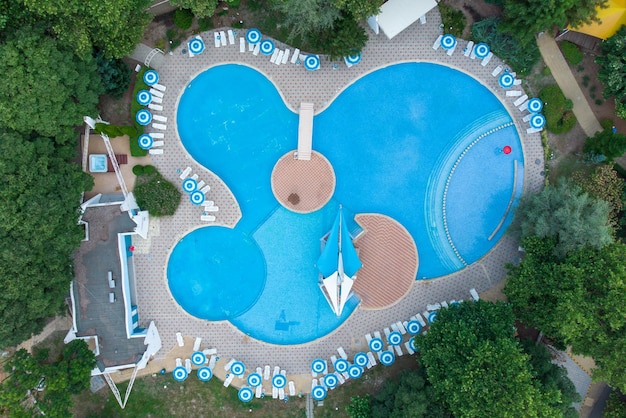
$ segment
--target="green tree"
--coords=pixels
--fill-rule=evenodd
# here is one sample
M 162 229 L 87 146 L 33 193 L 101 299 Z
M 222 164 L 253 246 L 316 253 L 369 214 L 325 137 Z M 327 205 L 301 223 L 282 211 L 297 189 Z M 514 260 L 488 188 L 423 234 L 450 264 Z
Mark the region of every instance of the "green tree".
M 108 57 L 121 58 L 134 50 L 151 18 L 146 11 L 151 0 L 16 0 L 22 3 L 30 10 L 50 22 L 53 31 L 61 42 L 69 46 L 80 56 L 84 58 L 90 56 L 94 47 L 102 49 Z
M 579 186 L 569 181 L 562 181 L 556 186 L 548 185 L 540 193 L 529 196 L 522 199 L 516 213 L 516 217 L 511 229 L 513 233 L 518 233 L 522 239 L 530 236 L 547 237 L 554 238 L 556 243 L 555 254 L 559 257 L 564 257 L 569 251 L 589 245 L 595 248 L 599 248 L 613 241 L 612 230 L 608 223 L 609 207 L 607 202 L 593 198 L 581 190 Z
M 626 415 L 626 396 L 618 392 L 615 392 L 610 395 L 605 409 L 603 413 L 603 418 L 624 418 Z
M 608 220 L 609 224 L 612 228 L 618 228 L 619 220 L 619 216 L 622 211 L 622 199 L 624 191 L 624 181 L 610 164 L 603 164 L 594 168 L 592 172 L 587 174 L 583 171 L 574 172 L 573 178 L 574 182 L 581 187 L 583 191 L 587 192 L 590 196 L 607 202 L 609 206 L 609 216 Z
M 355 396 L 351 397 L 351 402 L 346 407 L 346 411 L 350 418 L 371 418 L 371 411 L 370 398 L 367 394 L 364 396 Z
M 170 216 L 174 214 L 180 203 L 181 197 L 181 193 L 176 186 L 168 181 L 151 166 L 145 166 L 142 174 L 137 177 L 136 183 L 133 192 L 136 198 L 138 204 L 142 210 L 148 210 L 151 216 L 161 217 L 162 216 Z M 147 167 L 151 167 L 151 169 L 146 170 Z
M 616 105 L 616 112 L 619 117 L 626 118 L 626 26 L 622 26 L 615 35 L 601 42 L 601 55 L 594 60 L 599 65 L 598 74 L 598 78 L 603 85 L 603 94 L 605 98 L 615 97 Z
M 216 0 L 170 0 L 170 3 L 174 6 L 176 6 L 182 9 L 190 9 L 194 16 L 198 18 L 203 18 L 213 16 L 217 7 L 218 1 Z
M 62 311 L 70 282 L 73 278 L 72 255 L 84 237 L 84 231 L 77 225 L 81 192 L 90 189 L 93 183 L 92 177 L 84 173 L 78 165 L 72 161 L 76 155 L 73 144 L 55 147 L 51 139 L 38 137 L 26 138 L 16 134 L 0 132 L 0 289 L 0 345 L 9 346 L 22 341 L 43 328 L 45 318 L 55 315 Z
M 626 390 L 626 364 L 623 360 L 626 356 L 626 273 L 626 245 L 618 241 L 598 249 L 587 247 L 570 251 L 565 259 L 554 258 L 554 240 L 529 237 L 523 241 L 525 256 L 518 266 L 508 266 L 507 282 L 504 291 L 513 306 L 516 316 L 522 321 L 539 329 L 562 344 L 571 346 L 574 353 L 593 357 L 597 367 L 594 371 L 594 378 L 607 381 L 610 385 L 621 390 Z
M 283 15 L 283 23 L 291 29 L 290 38 L 301 37 L 305 37 L 310 34 L 318 33 L 332 28 L 334 24 L 341 16 L 341 11 L 331 2 L 324 0 L 272 0 L 272 8 L 279 12 Z
M 346 12 L 352 16 L 357 20 L 362 20 L 378 14 L 380 10 L 380 6 L 383 4 L 384 0 L 333 0 L 334 4 L 337 8 Z
M 612 161 L 616 158 L 621 157 L 626 151 L 626 135 L 615 133 L 613 133 L 611 129 L 605 129 L 598 132 L 592 137 L 588 137 L 585 141 L 583 151 L 595 155 L 604 155 L 608 161 Z
M 510 307 L 502 302 L 494 303 L 480 301 L 462 303 L 440 311 L 436 321 L 431 326 L 427 334 L 416 336 L 417 342 L 421 349 L 421 359 L 426 369 L 428 377 L 439 399 L 443 400 L 455 416 L 542 417 L 558 417 L 558 410 L 552 405 L 559 396 L 558 391 L 548 390 L 540 385 L 534 378 L 529 363 L 529 357 L 523 352 L 519 343 L 514 339 L 513 314 Z
M 310 43 L 314 48 L 319 50 L 326 54 L 328 54 L 331 60 L 340 59 L 349 55 L 355 52 L 360 52 L 365 45 L 368 39 L 367 33 L 353 18 L 344 16 L 336 21 L 334 26 L 315 34 L 311 34 L 307 36 Z
M 95 61 L 90 56 L 83 60 L 78 59 L 72 52 L 61 47 L 57 41 L 43 34 L 42 29 L 27 27 L 9 34 L 6 44 L 0 46 L 0 72 L 3 76 L 3 81 L 0 85 L 0 124 L 26 134 L 34 131 L 43 136 L 55 137 L 59 140 L 66 138 L 73 131 L 73 127 L 81 124 L 83 116 L 97 114 L 98 97 L 102 90 L 101 81 L 96 69 Z
M 120 99 L 129 87 L 131 79 L 131 70 L 125 62 L 120 59 L 108 58 L 105 57 L 103 52 L 101 51 L 95 54 L 98 72 L 100 75 L 102 83 L 104 88 L 104 92 L 116 99 Z

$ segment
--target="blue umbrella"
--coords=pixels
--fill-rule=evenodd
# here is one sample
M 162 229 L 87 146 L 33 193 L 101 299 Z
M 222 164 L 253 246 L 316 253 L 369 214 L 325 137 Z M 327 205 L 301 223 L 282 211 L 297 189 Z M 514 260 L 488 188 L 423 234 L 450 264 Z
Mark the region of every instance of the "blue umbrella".
M 530 123 L 531 127 L 538 129 L 543 128 L 545 125 L 546 121 L 545 117 L 541 114 L 535 114 L 530 118 Z
M 206 357 L 204 353 L 199 351 L 197 351 L 192 354 L 191 358 L 191 362 L 195 365 L 199 366 L 202 365 L 206 363 Z
M 360 352 L 354 355 L 354 363 L 359 366 L 364 367 L 369 363 L 369 360 L 366 354 L 362 352 Z
M 311 368 L 314 373 L 321 374 L 325 372 L 326 370 L 326 363 L 321 359 L 315 359 L 312 363 Z
M 204 382 L 210 380 L 212 377 L 212 372 L 210 368 L 206 367 L 202 367 L 197 370 L 197 375 L 199 380 Z
M 434 312 L 429 313 L 428 318 L 428 323 L 431 324 L 436 320 L 437 315 L 437 311 L 432 311 Z
M 543 103 L 541 99 L 537 98 L 533 98 L 529 100 L 527 104 L 529 112 L 534 113 L 539 113 L 543 108 Z
M 251 44 L 256 44 L 260 42 L 262 37 L 261 33 L 258 29 L 254 28 L 250 28 L 246 33 L 246 40 Z
M 333 366 L 334 366 L 335 371 L 340 372 L 338 373 L 343 373 L 347 371 L 349 367 L 349 364 L 347 360 L 341 358 L 337 360 L 336 360 Z
M 443 48 L 448 50 L 454 47 L 455 47 L 456 43 L 457 42 L 455 37 L 451 34 L 447 34 L 442 37 L 441 41 L 441 45 Z
M 326 389 L 322 386 L 320 385 L 316 385 L 312 390 L 312 396 L 314 400 L 319 401 L 320 401 L 326 398 L 327 393 Z
M 238 361 L 235 361 L 231 366 L 231 371 L 235 376 L 242 377 L 245 372 L 245 366 L 242 362 Z
M 266 39 L 261 42 L 260 47 L 260 52 L 265 55 L 271 55 L 275 48 L 273 41 L 268 39 Z
M 360 52 L 356 51 L 353 51 L 351 54 L 346 57 L 345 58 L 346 63 L 347 63 L 350 65 L 354 65 L 360 62 L 361 58 L 361 56 Z
M 178 366 L 173 370 L 172 374 L 174 379 L 179 382 L 183 381 L 187 378 L 188 374 L 185 368 L 181 366 Z
M 420 333 L 422 328 L 420 323 L 418 321 L 412 320 L 408 322 L 407 327 L 407 331 L 412 335 L 416 335 Z
M 252 400 L 253 396 L 253 390 L 248 387 L 241 387 L 243 388 L 239 389 L 238 394 L 239 399 L 243 402 L 248 402 Z
M 304 60 L 304 65 L 307 70 L 313 71 L 317 70 L 320 66 L 320 60 L 318 56 L 316 55 L 308 55 Z
M 184 192 L 190 193 L 196 190 L 197 188 L 197 183 L 195 179 L 188 177 L 182 183 L 182 188 Z
M 282 374 L 278 374 L 274 376 L 272 380 L 272 385 L 277 388 L 283 388 L 286 384 L 286 378 Z
M 152 115 L 149 111 L 145 109 L 142 109 L 136 113 L 136 120 L 139 124 L 144 126 L 149 124 L 152 120 Z
M 363 368 L 355 364 L 356 365 L 351 365 L 348 370 L 348 375 L 349 373 L 350 378 L 355 379 L 360 378 L 363 372 Z
M 332 389 L 337 386 L 338 382 L 338 378 L 337 377 L 334 373 L 327 374 L 329 375 L 324 376 L 324 384 L 330 389 Z
M 202 204 L 205 200 L 205 194 L 198 190 L 194 190 L 190 195 L 190 200 L 192 204 L 197 206 Z
M 499 79 L 499 83 L 501 87 L 505 88 L 509 88 L 513 86 L 515 80 L 513 76 L 509 73 L 508 72 L 504 72 L 500 77 Z
M 484 58 L 489 54 L 490 50 L 489 46 L 485 43 L 478 43 L 475 47 L 474 49 L 474 53 L 476 57 L 480 58 Z
M 149 104 L 152 100 L 152 95 L 149 91 L 145 90 L 140 90 L 137 94 L 136 98 L 138 103 L 145 106 Z
M 394 354 L 390 351 L 384 351 L 380 356 L 380 360 L 383 365 L 388 366 L 389 366 L 394 363 L 395 359 L 395 358 Z
M 197 55 L 203 52 L 205 48 L 205 45 L 201 38 L 193 38 L 188 44 L 188 46 L 189 50 L 192 54 Z
M 383 341 L 379 338 L 373 338 L 369 343 L 369 347 L 373 352 L 377 352 L 381 351 L 384 345 Z
M 155 84 L 159 81 L 159 77 L 158 73 L 154 70 L 150 70 L 146 71 L 143 76 L 143 80 L 147 85 L 151 86 Z
M 390 333 L 388 339 L 388 343 L 391 345 L 399 345 L 402 341 L 402 334 L 401 336 L 400 332 L 394 331 Z
M 262 379 L 260 374 L 258 373 L 253 373 L 248 376 L 247 381 L 250 386 L 255 387 L 259 386 L 262 382 Z
M 141 148 L 146 150 L 150 149 L 153 145 L 154 142 L 152 136 L 148 134 L 142 134 L 138 139 L 138 143 L 140 147 Z

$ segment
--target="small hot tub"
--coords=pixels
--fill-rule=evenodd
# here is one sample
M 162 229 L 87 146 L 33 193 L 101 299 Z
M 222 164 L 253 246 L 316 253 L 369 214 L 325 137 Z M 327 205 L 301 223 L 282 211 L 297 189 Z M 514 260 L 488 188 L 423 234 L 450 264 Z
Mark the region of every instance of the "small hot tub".
M 107 162 L 107 158 L 106 154 L 91 154 L 89 161 L 89 168 L 90 172 L 96 173 L 100 173 L 107 172 L 108 170 Z

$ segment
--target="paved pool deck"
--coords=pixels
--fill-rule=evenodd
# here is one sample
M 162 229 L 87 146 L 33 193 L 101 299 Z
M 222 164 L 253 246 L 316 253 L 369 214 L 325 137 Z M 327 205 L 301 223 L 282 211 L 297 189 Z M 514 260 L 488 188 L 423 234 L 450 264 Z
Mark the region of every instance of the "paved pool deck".
M 470 298 L 469 289 L 476 288 L 480 293 L 489 289 L 505 278 L 505 264 L 519 259 L 518 245 L 508 234 L 481 260 L 454 274 L 434 280 L 415 281 L 404 297 L 389 308 L 372 310 L 359 309 L 339 328 L 329 335 L 309 343 L 295 346 L 276 346 L 252 339 L 226 322 L 209 322 L 192 317 L 181 309 L 169 292 L 166 275 L 167 260 L 171 250 L 180 239 L 192 230 L 208 224 L 200 220 L 201 209 L 183 201 L 175 215 L 161 220 L 152 218 L 148 240 L 135 239 L 135 267 L 137 274 L 137 296 L 140 321 L 154 320 L 162 338 L 163 346 L 155 363 L 162 364 L 171 371 L 175 356 L 190 355 L 193 337 L 203 337 L 203 348 L 215 347 L 222 358 L 215 368 L 215 376 L 224 379 L 223 363 L 233 358 L 244 362 L 250 371 L 266 365 L 281 367 L 296 384 L 298 392 L 310 392 L 310 364 L 313 359 L 337 355 L 337 347 L 343 347 L 350 357 L 356 352 L 366 350 L 365 335 L 422 311 L 431 303 Z M 495 56 L 487 66 L 462 54 L 467 41 L 459 40 L 455 52 L 449 57 L 442 48 L 433 50 L 433 43 L 442 32 L 439 11 L 435 9 L 427 15 L 427 24 L 416 23 L 391 40 L 367 30 L 370 37 L 359 64 L 349 68 L 342 62 L 332 63 L 323 58 L 319 70 L 310 73 L 303 66 L 289 63 L 278 66 L 270 62 L 269 56 L 240 53 L 238 38 L 246 32 L 240 29 L 234 45 L 214 48 L 213 31 L 201 34 L 207 47 L 203 54 L 193 57 L 181 53 L 186 43 L 164 58 L 160 71 L 160 83 L 167 87 L 163 102 L 164 112 L 154 112 L 168 117 L 163 155 L 152 156 L 153 163 L 168 180 L 180 185 L 179 172 L 189 166 L 212 188 L 207 197 L 219 207 L 215 223 L 233 227 L 241 216 L 238 205 L 228 188 L 218 177 L 194 161 L 181 144 L 176 127 L 176 107 L 185 86 L 199 73 L 214 65 L 225 63 L 244 63 L 264 73 L 278 88 L 288 106 L 296 112 L 301 102 L 314 103 L 316 114 L 323 110 L 344 89 L 357 79 L 373 70 L 400 62 L 431 62 L 446 65 L 471 75 L 493 92 L 507 108 L 512 116 L 522 139 L 525 158 L 525 192 L 538 192 L 543 184 L 543 152 L 539 133 L 526 135 L 528 124 L 521 119 L 526 115 L 511 104 L 517 97 L 508 97 L 491 74 L 495 67 L 504 64 Z M 175 332 L 186 335 L 185 348 L 177 347 Z M 295 49 L 276 41 L 277 48 Z M 244 381 L 236 378 L 232 384 L 239 387 Z M 223 79 L 224 83 L 238 83 L 237 79 Z M 175 355 L 166 356 L 173 348 Z M 415 80 L 426 84 L 429 80 Z

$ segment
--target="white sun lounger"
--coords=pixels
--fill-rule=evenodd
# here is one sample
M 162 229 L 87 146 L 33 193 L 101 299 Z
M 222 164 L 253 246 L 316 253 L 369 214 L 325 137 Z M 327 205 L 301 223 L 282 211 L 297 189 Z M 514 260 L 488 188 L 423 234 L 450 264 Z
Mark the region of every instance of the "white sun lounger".
M 163 106 L 157 104 L 149 103 L 148 106 L 149 109 L 157 111 L 161 111 L 163 110 Z
M 280 65 L 282 62 L 283 57 L 284 53 L 284 51 L 280 50 L 278 53 L 278 54 L 274 63 L 277 65 Z
M 407 331 L 404 325 L 401 321 L 396 322 L 396 324 L 398 328 L 399 332 L 403 335 L 404 335 L 408 332 Z
M 164 96 L 163 92 L 160 91 L 154 88 L 150 88 L 149 92 L 153 95 L 153 100 L 154 98 L 154 97 L 163 98 Z
M 245 45 L 245 39 L 242 37 L 240 37 L 240 53 L 245 53 L 246 49 Z
M 338 347 L 337 350 L 338 354 L 339 352 L 340 357 L 347 361 L 348 357 L 343 347 Z
M 529 122 L 533 115 L 534 114 L 527 114 L 529 115 L 525 115 L 522 120 L 525 122 Z
M 115 301 L 115 294 L 113 292 L 109 292 L 109 301 L 110 303 L 114 303 Z
M 263 395 L 263 389 L 262 385 L 258 385 L 256 388 L 255 393 L 255 397 L 257 398 L 261 398 Z M 244 38 L 239 38 L 242 39 Z
M 295 49 L 290 61 L 292 64 L 296 64 L 297 61 L 299 57 L 300 50 L 297 48 Z
M 191 177 L 192 179 L 197 180 L 198 178 L 198 174 L 193 174 Z
M 167 125 L 158 123 L 153 123 L 152 126 L 154 129 L 165 130 L 167 129 Z
M 176 335 L 177 342 L 179 347 L 183 347 L 184 345 L 184 340 L 182 334 L 179 332 L 177 332 Z
M 369 344 L 372 339 L 372 337 L 370 333 L 369 333 L 365 335 L 365 338 L 368 345 L 369 347 Z
M 167 117 L 159 115 L 153 115 L 153 119 L 160 122 L 167 122 Z
M 214 205 L 214 201 L 209 200 L 205 200 L 202 204 L 202 206 L 207 207 L 215 206 Z
M 284 400 L 285 396 L 285 394 L 284 387 L 278 389 L 278 399 L 280 400 Z
M 375 331 L 374 333 L 374 337 L 377 338 L 381 339 L 382 341 L 382 339 L 381 335 L 379 331 Z
M 198 182 L 197 188 L 200 189 L 205 185 L 205 182 L 202 180 L 199 181 L 201 182 Z
M 487 56 L 481 61 L 481 65 L 484 67 L 485 66 L 489 63 L 493 56 L 493 53 L 491 52 L 489 52 Z
M 426 17 L 425 15 L 421 15 L 419 19 L 421 24 L 426 24 Z
M 254 47 L 253 51 L 253 55 L 257 56 L 259 54 L 260 48 L 260 43 L 257 43 Z
M 208 222 L 214 222 L 216 219 L 217 218 L 213 215 L 201 215 L 201 221 Z
M 289 392 L 289 396 L 293 396 L 292 397 L 296 395 L 295 383 L 293 381 L 289 381 L 288 384 Z
M 412 347 L 411 341 L 410 340 L 404 343 L 404 344 L 407 350 L 408 354 L 413 355 L 415 352 L 413 348 Z
M 210 186 L 209 185 L 207 185 L 205 186 L 201 189 L 201 191 L 204 195 L 205 194 L 210 190 Z
M 437 310 L 441 308 L 441 305 L 438 303 L 434 303 L 436 304 L 428 304 L 426 308 L 429 311 L 433 311 Z
M 152 99 L 151 97 L 151 102 L 154 103 L 161 104 L 163 100 L 161 95 L 159 98 L 159 96 L 153 95 Z
M 527 100 L 524 100 L 518 107 L 519 111 L 521 112 L 528 111 Z
M 452 56 L 456 48 L 456 44 L 455 46 L 447 50 L 447 54 L 448 56 Z
M 255 46 L 255 44 L 249 43 L 248 44 L 248 51 L 251 52 L 254 50 Z
M 515 79 L 513 83 L 513 85 L 521 85 L 522 81 L 521 79 Z
M 191 360 L 189 359 L 185 359 L 185 368 L 187 372 L 187 373 L 191 373 L 192 367 Z
M 273 399 L 277 399 L 278 397 L 278 388 L 274 387 L 273 385 L 272 387 L 272 397 Z
M 155 84 L 151 87 L 160 91 L 165 92 L 166 90 L 166 86 L 159 84 Z
M 213 348 L 209 349 L 205 349 L 202 351 L 205 355 L 208 359 L 208 357 L 217 353 L 217 349 Z
M 368 370 L 369 369 L 376 365 L 377 363 L 373 354 L 371 351 L 368 351 L 367 354 L 369 361 L 367 365 Z
M 220 36 L 221 46 L 226 46 L 227 44 L 226 34 L 225 31 L 220 31 Z
M 213 370 L 213 367 L 215 367 L 215 364 L 220 358 L 214 354 L 209 358 L 209 369 Z
M 233 31 L 232 30 L 228 30 L 228 38 L 230 46 L 235 44 L 235 40 Z
M 273 52 L 271 56 L 270 61 L 271 63 L 275 63 L 279 52 L 279 50 L 277 47 Z
M 474 301 L 478 301 L 479 299 L 479 295 L 475 288 L 473 288 L 469 291 Z
M 514 102 L 514 106 L 519 106 L 526 102 L 528 98 L 528 96 L 527 95 L 523 95 Z
M 183 367 L 182 359 L 180 358 L 176 358 L 175 361 L 176 367 Z
M 164 141 L 154 141 L 153 143 L 153 147 L 162 147 L 164 145 Z
M 318 380 L 316 379 L 312 379 L 311 388 L 312 391 L 317 385 L 318 387 Z
M 228 372 L 230 369 L 232 365 L 236 360 L 234 359 L 232 359 L 224 365 L 224 370 Z
M 440 47 L 441 43 L 441 38 L 442 40 L 443 35 L 439 35 L 432 46 L 434 50 L 436 50 Z
M 469 41 L 465 49 L 464 50 L 464 55 L 465 57 L 469 57 L 473 49 L 474 43 L 473 41 Z
M 158 132 L 152 132 L 148 134 L 154 139 L 163 139 L 164 137 L 164 133 Z
M 441 303 L 441 307 L 444 308 L 448 308 L 449 306 L 447 302 L 446 301 L 442 301 Z
M 279 366 L 275 366 L 273 372 L 272 377 L 274 377 L 280 374 L 280 368 Z
M 336 376 L 340 384 L 344 384 L 346 380 L 341 374 L 337 373 L 336 372 Z
M 516 90 L 507 90 L 506 92 L 506 96 L 509 97 L 518 97 L 522 95 L 522 91 Z
M 503 68 L 501 65 L 499 65 L 491 72 L 492 76 L 496 77 L 498 75 L 502 72 Z
M 149 154 L 154 155 L 159 155 L 163 154 L 163 149 L 159 148 L 152 148 L 149 150 Z
M 401 348 L 401 345 L 395 345 L 397 346 L 393 346 L 393 347 L 396 352 L 397 356 L 402 356 L 404 354 Z
M 231 383 L 235 376 L 233 373 L 228 373 L 226 378 L 223 384 L 224 387 L 229 387 Z
M 425 320 L 421 315 L 422 314 L 417 313 L 414 317 L 416 321 L 417 320 L 422 326 L 423 327 L 425 327 L 427 324 Z M 413 318 L 413 317 L 411 318 L 412 320 Z
M 386 337 L 387 342 L 388 341 L 390 333 L 391 332 L 389 328 L 387 327 L 386 326 L 383 330 Z
M 218 212 L 219 210 L 220 209 L 216 206 L 205 206 L 204 209 L 207 212 Z
M 196 337 L 195 342 L 194 340 L 193 351 L 195 352 L 200 350 L 201 343 L 202 339 L 202 337 Z
M 264 374 L 263 376 L 264 380 L 269 380 L 270 378 L 270 366 L 268 365 L 266 365 L 264 369 Z
M 527 133 L 530 134 L 538 133 L 538 132 L 542 131 L 542 128 L 536 128 L 530 127 L 532 128 L 527 128 Z
M 215 47 L 217 48 L 221 46 L 220 36 L 218 32 L 214 32 L 214 37 Z
M 288 50 L 287 48 L 284 52 L 281 63 L 284 64 L 286 64 L 288 61 L 289 56 L 290 52 L 289 48 Z

